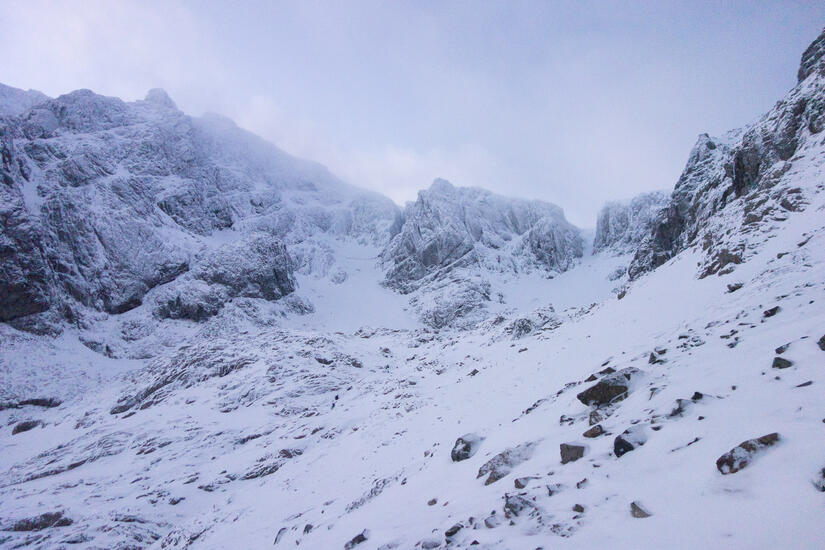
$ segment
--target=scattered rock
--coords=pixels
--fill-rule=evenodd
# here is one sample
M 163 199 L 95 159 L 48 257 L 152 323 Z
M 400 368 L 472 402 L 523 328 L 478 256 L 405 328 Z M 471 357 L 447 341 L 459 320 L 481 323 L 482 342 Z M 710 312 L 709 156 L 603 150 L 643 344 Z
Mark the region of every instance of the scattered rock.
M 289 530 L 285 527 L 282 527 L 278 532 L 273 543 L 273 545 L 275 545 L 279 543 L 282 538 L 286 533 Z
M 350 550 L 360 544 L 367 541 L 369 539 L 370 533 L 367 528 L 347 542 L 344 547 L 345 550 Z
M 457 523 L 445 531 L 445 536 L 448 540 L 449 539 L 455 536 L 464 526 L 460 523 Z
M 647 440 L 647 436 L 644 427 L 640 425 L 636 425 L 629 428 L 614 439 L 614 452 L 617 457 L 620 457 L 629 452 L 645 444 Z
M 470 458 L 476 453 L 484 438 L 474 433 L 468 433 L 458 438 L 451 452 L 451 458 L 453 462 L 459 462 Z
M 531 511 L 535 509 L 536 505 L 526 497 L 521 495 L 506 494 L 504 498 L 505 500 L 504 508 L 505 516 L 508 518 L 520 516 L 526 511 Z
M 775 349 L 775 354 L 779 355 L 783 354 L 789 348 L 790 344 L 791 343 L 787 343 L 785 344 L 780 346 Z
M 493 514 L 484 519 L 484 524 L 486 527 L 491 529 L 499 526 L 503 520 L 493 512 Z
M 596 438 L 604 433 L 604 429 L 600 424 L 596 424 L 584 432 L 583 436 L 587 438 Z
M 652 515 L 642 504 L 637 501 L 635 501 L 630 504 L 632 518 L 646 518 Z
M 779 433 L 772 433 L 757 438 L 744 441 L 726 453 L 719 457 L 716 462 L 717 469 L 724 475 L 735 473 L 746 467 L 753 459 L 755 455 L 763 450 L 776 444 L 780 439 Z
M 806 387 L 807 387 L 813 384 L 813 381 L 809 380 L 809 381 L 804 382 L 796 386 L 797 388 Z
M 773 316 L 780 311 L 781 308 L 779 306 L 775 306 L 771 308 L 764 311 L 763 312 L 763 317 L 765 318 L 769 318 Z
M 744 283 L 738 282 L 734 283 L 732 283 L 727 285 L 727 291 L 728 293 L 732 293 L 742 288 L 743 284 Z
M 624 399 L 632 388 L 634 380 L 642 376 L 643 372 L 633 367 L 627 367 L 605 377 L 591 387 L 578 394 L 577 398 L 586 405 L 594 406 L 600 406 Z
M 818 341 L 818 347 L 823 351 L 825 351 L 825 335 L 823 335 Z
M 433 506 L 438 503 L 437 498 L 432 498 L 427 502 L 428 506 Z
M 566 464 L 570 462 L 574 462 L 583 457 L 587 449 L 585 445 L 574 443 L 562 443 L 560 446 L 561 464 Z
M 14 435 L 31 430 L 38 426 L 44 426 L 43 422 L 39 420 L 25 420 L 17 423 L 14 427 L 12 431 L 12 435 Z
M 424 550 L 428 550 L 440 547 L 442 542 L 438 539 L 432 538 L 427 538 L 419 541 L 418 546 Z
M 793 364 L 791 361 L 780 357 L 774 357 L 772 364 L 772 368 L 779 369 L 783 369 L 791 367 Z
M 537 478 L 530 476 L 526 476 L 524 477 L 519 477 L 514 480 L 514 484 L 515 488 L 519 489 L 523 489 L 527 487 L 530 481 Z
M 575 504 L 572 509 L 574 511 L 578 513 L 583 513 L 585 510 L 584 506 L 580 504 Z

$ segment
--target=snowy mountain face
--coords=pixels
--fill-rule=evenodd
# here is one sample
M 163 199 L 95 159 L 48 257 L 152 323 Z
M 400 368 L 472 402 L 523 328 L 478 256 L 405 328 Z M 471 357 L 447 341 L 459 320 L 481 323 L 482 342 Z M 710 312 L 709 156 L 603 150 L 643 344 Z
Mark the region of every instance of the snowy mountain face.
M 706 250 L 700 270 L 703 276 L 734 268 L 749 255 L 749 246 L 768 228 L 787 219 L 788 213 L 802 209 L 810 200 L 797 182 L 810 170 L 809 177 L 815 177 L 821 154 L 822 131 L 825 126 L 823 103 L 825 96 L 825 50 L 821 35 L 803 55 L 798 84 L 766 114 L 745 130 L 731 132 L 721 139 L 702 134 L 694 147 L 669 203 L 658 215 L 652 231 L 636 252 L 629 269 L 632 279 L 653 269 L 687 248 L 699 244 Z
M 498 289 L 489 281 L 492 274 L 513 274 L 537 272 L 548 276 L 569 270 L 582 255 L 583 240 L 579 230 L 567 222 L 560 208 L 549 203 L 506 198 L 481 189 L 456 187 L 444 180 L 436 180 L 429 189 L 420 192 L 416 201 L 407 205 L 399 221 L 393 229 L 394 235 L 381 254 L 381 261 L 386 270 L 384 284 L 405 294 L 417 291 L 413 299 L 424 322 L 437 328 L 468 320 L 473 321 Z
M 295 159 L 217 117 L 189 118 L 160 90 L 133 104 L 79 90 L 0 120 L 0 219 L 0 548 L 337 548 L 364 550 L 403 548 L 752 548 L 821 546 L 825 506 L 825 369 L 825 144 L 821 130 L 825 107 L 825 33 L 803 54 L 799 83 L 756 124 L 721 138 L 701 136 L 672 195 L 656 193 L 608 206 L 599 215 L 593 248 L 553 204 L 511 199 L 438 180 L 402 211 L 386 199 L 345 185 L 318 165 Z
M 0 319 L 20 328 L 41 332 L 59 332 L 62 320 L 81 325 L 94 321 L 94 311 L 117 315 L 140 306 L 149 291 L 170 283 L 175 288 L 164 288 L 155 312 L 175 317 L 208 316 L 234 295 L 272 300 L 293 292 L 292 272 L 324 277 L 337 272 L 333 241 L 345 238 L 368 246 L 382 246 L 397 209 L 388 199 L 347 186 L 317 164 L 295 159 L 219 117 L 192 118 L 179 111 L 163 90 L 152 90 L 144 101 L 128 103 L 82 90 L 41 103 L 17 117 L 4 119 L 0 132 L 3 160 L 2 212 L 4 261 L 0 273 Z M 170 300 L 180 302 L 172 313 L 166 305 Z
M 43 103 L 49 99 L 45 94 L 35 90 L 22 90 L 0 83 L 0 117 L 7 117 L 20 115 L 39 103 Z
M 597 253 L 610 251 L 615 254 L 625 254 L 634 252 L 651 231 L 655 219 L 661 209 L 666 206 L 670 198 L 668 194 L 663 192 L 642 193 L 628 202 L 611 202 L 605 205 L 599 213 L 596 225 L 596 231 L 593 244 L 593 252 Z

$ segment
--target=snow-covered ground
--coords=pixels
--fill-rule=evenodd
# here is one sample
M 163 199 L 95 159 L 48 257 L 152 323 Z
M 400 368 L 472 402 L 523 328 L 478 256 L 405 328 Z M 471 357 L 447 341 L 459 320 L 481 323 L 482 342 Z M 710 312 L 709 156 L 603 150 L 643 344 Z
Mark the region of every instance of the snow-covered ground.
M 539 280 L 512 289 L 526 308 L 555 304 L 557 311 L 579 305 L 557 325 L 516 339 L 505 330 L 507 323 L 489 323 L 469 332 L 422 330 L 371 282 L 379 275 L 354 249 L 347 268 L 350 277 L 332 290 L 300 281 L 315 302 L 357 308 L 376 315 L 376 330 L 352 330 L 357 312 L 332 326 L 321 316 L 300 318 L 307 325 L 220 336 L 210 341 L 196 340 L 124 380 L 101 379 L 94 388 L 52 410 L 28 407 L 2 411 L 3 522 L 61 509 L 74 523 L 60 528 L 0 535 L 4 547 L 22 543 L 56 546 L 67 540 L 91 547 L 140 546 L 211 548 L 289 546 L 339 548 L 367 528 L 369 537 L 358 548 L 408 548 L 446 544 L 445 532 L 457 523 L 464 526 L 449 539 L 453 548 L 467 547 L 476 540 L 481 548 L 590 547 L 769 548 L 792 541 L 795 548 L 814 548 L 821 544 L 825 507 L 814 483 L 825 464 L 824 352 L 817 345 L 825 324 L 825 230 L 821 195 L 806 211 L 793 214 L 768 238 L 757 256 L 724 277 L 695 278 L 696 253 L 685 253 L 631 285 L 621 301 L 612 296 L 606 276 L 623 258 L 588 257 L 571 272 L 543 282 L 545 294 L 534 296 Z M 643 372 L 628 397 L 605 410 L 613 413 L 599 422 L 606 434 L 584 439 L 591 410 L 575 396 L 594 383 L 584 379 L 605 368 L 638 368 Z M 723 476 L 714 465 L 718 457 L 743 441 L 777 431 L 780 443 L 762 452 L 741 472 Z M 476 472 L 499 452 L 533 442 L 531 456 L 489 486 Z M 614 438 L 635 424 L 646 433 L 648 442 L 619 458 L 614 454 Z M 476 455 L 460 463 L 450 460 L 454 440 L 469 432 L 484 438 Z M 587 450 L 581 460 L 562 465 L 559 444 L 584 441 Z M 12 436 L 11 425 L 30 417 L 46 425 Z M 776 348 L 786 344 L 790 369 L 771 368 Z M 633 501 L 653 515 L 640 520 L 630 515 Z M 116 413 L 109 414 L 123 396 L 138 397 Z M 769 318 L 762 313 L 776 305 L 781 309 Z

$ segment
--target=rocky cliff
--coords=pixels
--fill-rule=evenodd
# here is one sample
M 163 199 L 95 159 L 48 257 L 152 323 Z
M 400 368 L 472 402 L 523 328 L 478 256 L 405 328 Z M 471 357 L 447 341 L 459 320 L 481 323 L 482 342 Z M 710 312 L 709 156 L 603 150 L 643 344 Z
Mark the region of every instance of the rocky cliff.
M 800 171 L 807 170 L 821 153 L 822 132 L 825 120 L 825 31 L 803 53 L 798 84 L 767 113 L 746 129 L 731 132 L 719 139 L 702 134 L 691 152 L 685 168 L 676 185 L 669 203 L 657 216 L 650 232 L 639 247 L 629 268 L 632 279 L 659 266 L 683 250 L 695 245 L 704 248 L 704 259 L 699 273 L 703 276 L 731 269 L 745 258 L 749 244 L 773 221 L 782 221 L 788 213 L 803 208 L 807 201 L 797 182 Z

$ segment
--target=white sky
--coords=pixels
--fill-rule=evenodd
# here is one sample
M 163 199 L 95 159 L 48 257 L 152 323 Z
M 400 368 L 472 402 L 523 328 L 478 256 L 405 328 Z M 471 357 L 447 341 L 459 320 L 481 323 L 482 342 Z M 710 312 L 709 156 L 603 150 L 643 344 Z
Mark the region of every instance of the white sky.
M 717 134 L 753 121 L 795 84 L 799 56 L 825 25 L 825 2 L 726 1 L 722 2 L 448 1 L 205 2 L 102 1 L 54 2 L 2 0 L 0 4 L 0 82 L 55 96 L 81 87 L 130 100 L 143 97 L 148 89 L 162 86 L 187 113 L 219 112 L 294 154 L 322 162 L 342 178 L 403 203 L 440 176 L 458 185 L 479 186 L 510 195 L 543 199 L 560 204 L 573 224 L 592 227 L 601 203 L 647 190 L 673 188 L 698 133 Z

